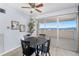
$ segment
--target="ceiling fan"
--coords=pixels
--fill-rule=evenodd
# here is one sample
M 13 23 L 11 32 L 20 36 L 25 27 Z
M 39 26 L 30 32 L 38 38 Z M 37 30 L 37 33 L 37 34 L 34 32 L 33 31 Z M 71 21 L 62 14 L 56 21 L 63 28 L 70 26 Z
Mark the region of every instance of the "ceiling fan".
M 29 7 L 21 7 L 24 8 L 30 8 L 36 10 L 36 11 L 41 13 L 42 11 L 37 8 L 43 7 L 43 4 L 42 3 L 38 4 L 34 3 L 27 3 L 31 6 Z M 31 13 L 33 12 L 32 10 Z

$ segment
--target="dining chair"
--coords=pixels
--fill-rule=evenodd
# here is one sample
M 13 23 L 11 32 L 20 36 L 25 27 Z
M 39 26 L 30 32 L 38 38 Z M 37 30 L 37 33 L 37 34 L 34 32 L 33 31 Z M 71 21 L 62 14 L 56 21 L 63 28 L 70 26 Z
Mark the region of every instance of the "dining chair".
M 40 39 L 41 38 L 45 38 L 46 36 L 46 34 L 39 34 Z
M 21 40 L 22 49 L 23 57 L 25 55 L 26 56 L 30 56 L 35 52 L 35 48 L 31 47 L 30 46 L 30 41 L 27 41 Z
M 40 51 L 42 56 L 42 44 L 40 44 L 41 45 L 38 45 L 37 49 L 39 55 Z M 41 33 L 38 38 L 39 41 L 43 39 L 45 39 L 42 35 L 41 37 Z
M 48 41 L 46 42 L 42 45 L 42 53 L 44 53 L 47 57 L 47 53 L 48 53 L 50 57 L 50 40 L 46 40 Z
M 38 46 L 38 53 L 41 52 L 42 57 L 45 53 L 46 57 L 48 53 L 50 57 L 50 40 L 48 40 L 43 44 Z

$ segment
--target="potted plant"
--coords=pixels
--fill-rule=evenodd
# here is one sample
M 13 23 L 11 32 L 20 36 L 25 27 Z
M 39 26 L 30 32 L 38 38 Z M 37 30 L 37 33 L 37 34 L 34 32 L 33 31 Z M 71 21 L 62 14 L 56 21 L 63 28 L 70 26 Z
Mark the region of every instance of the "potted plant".
M 35 24 L 34 25 L 34 21 L 31 17 L 29 24 L 28 22 L 28 31 L 30 34 L 31 36 L 32 34 L 35 30 L 34 28 Z

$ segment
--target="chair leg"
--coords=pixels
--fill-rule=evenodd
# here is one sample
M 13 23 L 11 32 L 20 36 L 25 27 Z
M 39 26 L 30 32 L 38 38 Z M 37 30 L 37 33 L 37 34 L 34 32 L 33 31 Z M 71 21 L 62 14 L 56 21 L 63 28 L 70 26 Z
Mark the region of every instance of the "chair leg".
M 37 53 L 35 50 L 35 55 L 36 57 Z
M 50 53 L 51 52 L 48 52 L 49 56 L 51 56 Z
M 41 50 L 41 54 L 42 56 L 42 52 Z
M 41 55 L 45 55 L 44 54 L 41 50 Z
M 24 54 L 23 55 L 24 57 Z
M 44 55 L 47 56 L 47 53 Z

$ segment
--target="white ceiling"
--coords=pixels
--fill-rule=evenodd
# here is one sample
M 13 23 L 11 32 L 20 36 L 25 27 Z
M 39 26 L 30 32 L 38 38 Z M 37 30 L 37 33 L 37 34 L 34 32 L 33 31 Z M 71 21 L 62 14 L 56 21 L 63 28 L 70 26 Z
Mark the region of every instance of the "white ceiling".
M 46 23 L 47 22 L 57 22 L 57 17 L 59 20 L 60 21 L 64 21 L 71 20 L 75 20 L 76 18 L 76 13 L 72 13 L 70 14 L 59 16 L 52 17 L 48 17 L 40 19 L 39 18 L 39 22 L 45 23 L 44 22 Z
M 41 8 L 40 8 L 42 11 L 42 13 L 39 13 L 36 11 L 33 12 L 32 16 L 35 16 L 48 13 L 55 12 L 56 11 L 65 9 L 74 7 L 78 6 L 78 3 L 42 3 L 45 5 Z M 26 9 L 25 7 L 25 9 L 20 7 L 24 6 L 26 7 L 30 6 L 26 3 L 8 3 L 10 4 L 6 4 L 8 5 L 19 10 L 24 13 L 30 15 L 30 13 L 31 9 Z

